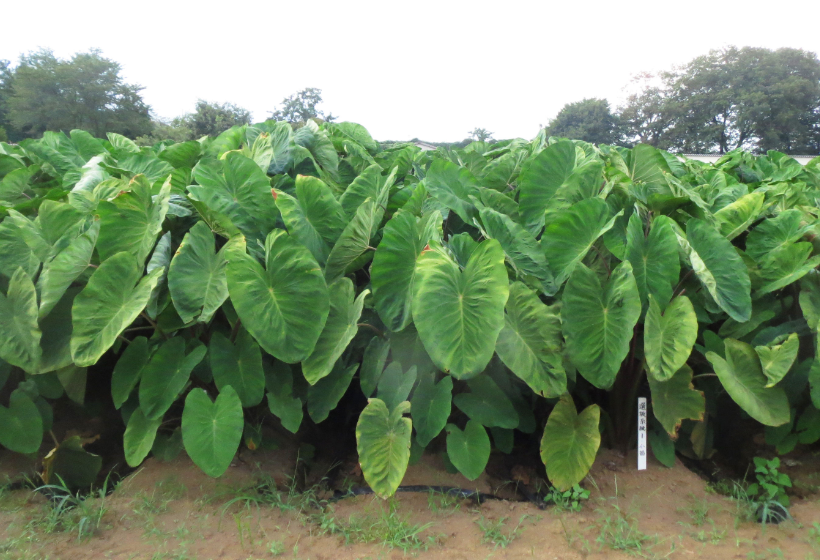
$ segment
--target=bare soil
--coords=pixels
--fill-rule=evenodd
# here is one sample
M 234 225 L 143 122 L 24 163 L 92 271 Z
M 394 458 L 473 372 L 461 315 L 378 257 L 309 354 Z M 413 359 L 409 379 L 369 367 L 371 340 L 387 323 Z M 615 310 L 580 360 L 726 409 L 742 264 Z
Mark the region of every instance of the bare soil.
M 561 511 L 553 506 L 543 510 L 527 502 L 490 500 L 478 505 L 472 501 L 427 493 L 401 493 L 387 503 L 371 495 L 343 499 L 323 509 L 314 506 L 300 507 L 298 494 L 287 497 L 295 462 L 295 451 L 245 452 L 221 479 L 209 479 L 183 455 L 169 464 L 149 459 L 105 498 L 90 501 L 93 512 L 105 508 L 98 528 L 80 541 L 76 519 L 55 527 L 47 522 L 49 507 L 45 497 L 22 489 L 0 494 L 0 560 L 37 559 L 67 560 L 98 559 L 241 559 L 294 558 L 306 560 L 394 559 L 408 557 L 455 560 L 512 559 L 616 559 L 633 557 L 681 559 L 820 559 L 820 456 L 809 451 L 791 456 L 781 470 L 796 479 L 799 497 L 794 496 L 791 511 L 795 520 L 764 527 L 745 518 L 740 503 L 710 490 L 706 482 L 679 463 L 669 470 L 650 459 L 647 471 L 636 472 L 634 452 L 625 456 L 603 449 L 584 484 L 592 493 L 580 512 Z M 500 484 L 484 476 L 473 482 L 447 472 L 438 456 L 426 455 L 419 464 L 410 467 L 403 484 L 446 485 L 494 492 Z M 15 475 L 31 467 L 23 458 L 0 454 L 0 476 Z M 259 479 L 277 482 L 279 504 L 259 503 Z M 359 474 L 353 466 L 348 475 L 355 484 Z

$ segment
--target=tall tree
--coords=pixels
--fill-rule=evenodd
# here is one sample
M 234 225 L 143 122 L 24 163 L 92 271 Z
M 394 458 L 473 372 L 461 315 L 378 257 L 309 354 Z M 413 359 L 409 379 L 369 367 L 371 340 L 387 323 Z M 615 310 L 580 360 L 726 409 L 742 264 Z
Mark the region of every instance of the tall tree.
M 251 124 L 251 114 L 248 110 L 231 103 L 212 103 L 198 99 L 194 112 L 184 116 L 182 119 L 192 131 L 194 137 L 200 137 L 206 135 L 217 135 L 233 126 Z
M 625 126 L 625 136 L 634 141 L 647 142 L 662 148 L 691 153 L 724 153 L 739 148 L 762 152 L 773 149 L 793 154 L 818 152 L 820 145 L 820 62 L 815 54 L 801 50 L 785 48 L 774 51 L 768 49 L 747 47 L 742 48 L 728 47 L 697 58 L 685 65 L 660 75 L 661 85 L 652 85 L 632 96 L 621 110 L 621 119 Z
M 608 101 L 604 99 L 588 98 L 581 101 L 566 104 L 559 112 L 555 118 L 550 121 L 547 132 L 549 136 L 557 136 L 582 140 L 597 144 L 615 144 L 619 138 L 619 124 L 617 116 L 612 113 Z
M 330 122 L 337 118 L 331 114 L 326 114 L 316 107 L 322 102 L 321 89 L 315 88 L 307 88 L 283 99 L 279 109 L 270 113 L 270 117 L 278 121 L 286 121 L 290 123 L 300 123 L 312 118 L 318 118 Z
M 475 128 L 473 131 L 469 132 L 471 138 L 478 142 L 486 142 L 492 139 L 493 133 L 483 128 Z
M 70 60 L 60 60 L 49 50 L 42 50 L 22 56 L 11 77 L 11 94 L 7 100 L 8 118 L 18 137 L 36 137 L 49 130 L 68 130 L 78 128 L 86 130 L 97 136 L 102 136 L 107 132 L 116 132 L 133 138 L 151 131 L 149 108 L 140 96 L 141 86 L 125 83 L 120 75 L 121 65 L 104 57 L 98 49 L 74 55 Z

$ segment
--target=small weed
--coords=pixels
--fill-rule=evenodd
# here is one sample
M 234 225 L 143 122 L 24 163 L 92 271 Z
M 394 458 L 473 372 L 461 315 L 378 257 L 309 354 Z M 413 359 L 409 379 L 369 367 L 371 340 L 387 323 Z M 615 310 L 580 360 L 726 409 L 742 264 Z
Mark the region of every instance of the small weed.
M 548 494 L 544 497 L 544 501 L 548 503 L 552 502 L 560 510 L 578 512 L 582 509 L 582 502 L 588 500 L 590 495 L 589 491 L 581 488 L 577 483 L 569 490 L 562 492 L 553 487 Z
M 106 479 L 103 487 L 92 494 L 84 498 L 74 494 L 63 485 L 52 484 L 40 486 L 35 490 L 50 495 L 46 513 L 40 518 L 33 522 L 38 525 L 47 533 L 64 532 L 76 532 L 79 540 L 91 536 L 99 529 L 103 517 L 107 511 L 105 502 L 108 480 Z
M 283 554 L 285 550 L 285 546 L 283 541 L 279 541 L 273 540 L 268 545 L 268 552 L 274 557 L 279 556 Z
M 321 533 L 338 535 L 344 538 L 345 544 L 358 543 L 370 544 L 375 543 L 381 543 L 384 547 L 392 549 L 400 549 L 405 553 L 411 550 L 427 550 L 433 538 L 422 540 L 419 535 L 432 526 L 432 522 L 422 525 L 412 524 L 398 516 L 396 502 L 391 500 L 387 508 L 382 507 L 380 514 L 374 518 L 370 516 L 358 517 L 352 516 L 345 521 L 340 520 L 328 510 L 309 518 L 317 524 Z
M 809 535 L 811 544 L 815 545 L 820 547 L 820 523 L 815 522 L 812 527 L 808 531 Z
M 696 533 L 690 533 L 690 536 L 695 540 L 702 543 L 719 544 L 726 536 L 726 531 L 717 529 L 713 521 L 709 520 L 712 526 L 711 531 L 701 530 Z
M 708 517 L 710 506 L 708 500 L 704 499 L 697 499 L 694 495 L 690 495 L 691 501 L 689 508 L 685 509 L 682 508 L 677 511 L 685 511 L 688 515 L 692 526 L 699 527 L 703 526 Z
M 769 501 L 775 501 L 785 507 L 790 505 L 789 499 L 786 493 L 785 489 L 793 486 L 790 478 L 787 474 L 779 472 L 780 463 L 780 459 L 776 457 L 770 460 L 764 458 L 754 457 L 755 471 L 757 482 L 750 485 L 747 490 L 747 494 L 758 502 L 763 503 Z
M 493 544 L 495 548 L 505 548 L 521 535 L 520 534 L 523 529 L 522 524 L 532 516 L 527 515 L 523 515 L 519 520 L 516 526 L 510 530 L 505 531 L 505 526 L 509 517 L 505 517 L 501 518 L 496 521 L 489 520 L 484 517 L 476 521 L 483 534 L 482 541 L 487 544 Z
M 460 510 L 461 506 L 461 497 L 449 494 L 445 492 L 436 491 L 431 489 L 428 494 L 427 500 L 428 502 L 428 509 L 434 513 L 445 512 L 449 514 Z
M 656 539 L 640 531 L 636 522 L 623 512 L 619 506 L 615 505 L 614 510 L 615 516 L 609 515 L 603 519 L 600 529 L 600 533 L 596 540 L 599 544 L 604 545 L 616 550 L 623 550 L 629 553 L 643 555 L 645 548 L 656 543 Z

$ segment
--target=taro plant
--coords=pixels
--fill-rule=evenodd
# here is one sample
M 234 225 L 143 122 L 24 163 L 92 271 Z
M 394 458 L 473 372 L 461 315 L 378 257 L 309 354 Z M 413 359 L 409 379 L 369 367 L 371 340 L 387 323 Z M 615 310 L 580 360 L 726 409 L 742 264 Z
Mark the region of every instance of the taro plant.
M 803 166 L 777 151 L 759 157 L 735 151 L 709 166 L 641 145 L 632 150 L 544 136 L 425 153 L 413 145 L 380 146 L 360 124 L 310 122 L 295 132 L 288 123 L 270 121 L 231 129 L 214 138 L 142 147 L 116 133 L 99 140 L 84 132 L 54 133 L 16 145 L 0 144 L 0 445 L 21 453 L 36 453 L 54 420 L 50 402 L 65 397 L 82 404 L 89 383 L 111 384 L 110 405 L 123 416 L 125 456 L 130 466 L 183 445 L 194 462 L 212 477 L 224 473 L 244 438 L 248 447 L 262 446 L 260 423 L 273 422 L 296 434 L 306 422 L 322 425 L 350 392 L 363 394 L 370 402 L 335 418 L 358 418 L 354 429 L 364 479 L 384 498 L 397 491 L 414 450 L 436 448 L 470 481 L 481 476 L 493 452 L 509 453 L 526 438 L 538 438 L 547 475 L 558 492 L 569 491 L 586 476 L 601 443 L 628 448 L 633 442 L 636 396 L 651 397 L 654 452 L 667 463 L 676 451 L 700 458 L 709 455 L 726 414 L 745 415 L 767 427 L 773 439 L 809 443 L 819 438 L 820 370 L 815 359 L 820 302 L 820 252 L 816 246 L 820 159 Z

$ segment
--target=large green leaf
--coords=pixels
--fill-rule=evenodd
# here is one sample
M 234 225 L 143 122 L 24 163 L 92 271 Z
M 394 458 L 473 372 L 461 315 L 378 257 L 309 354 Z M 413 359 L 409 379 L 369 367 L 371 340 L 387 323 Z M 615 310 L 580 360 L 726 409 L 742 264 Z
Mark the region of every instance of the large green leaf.
M 435 365 L 458 379 L 471 377 L 482 371 L 492 356 L 498 335 L 504 325 L 504 306 L 508 297 L 509 287 L 502 249 L 496 240 L 485 240 L 473 252 L 463 272 L 438 243 L 431 242 L 431 250 L 423 252 L 417 262 L 412 309 L 419 335 Z
M 809 228 L 802 223 L 804 219 L 802 210 L 797 209 L 789 209 L 772 218 L 766 219 L 754 228 L 748 235 L 746 241 L 746 254 L 756 261 L 763 262 L 771 255 L 776 254 L 779 250 L 788 246 L 802 237 Z
M 649 308 L 645 319 L 644 336 L 644 344 L 646 360 L 649 375 L 659 381 L 668 380 L 686 363 L 698 335 L 698 320 L 691 302 L 686 296 L 677 296 L 663 311 L 651 293 L 649 299 Z
M 519 207 L 524 226 L 533 233 L 537 234 L 543 226 L 545 213 L 552 198 L 567 178 L 571 175 L 576 163 L 576 152 L 574 144 L 570 141 L 560 141 L 549 146 L 524 163 L 519 178 Z
M 410 457 L 412 422 L 403 415 L 410 411 L 410 403 L 405 401 L 391 411 L 380 399 L 369 399 L 368 404 L 362 412 L 357 423 L 356 431 L 357 447 L 361 469 L 367 483 L 379 497 L 386 499 L 394 494 L 405 474 Z
M 132 323 L 145 307 L 158 280 L 163 271 L 158 268 L 141 279 L 141 268 L 131 253 L 121 252 L 109 258 L 98 267 L 81 293 L 75 298 L 72 310 L 73 330 L 71 341 L 71 353 L 74 363 L 79 366 L 89 366 L 94 364 L 113 344 L 125 328 Z
M 555 398 L 566 392 L 566 375 L 562 362 L 561 317 L 551 308 L 542 303 L 536 294 L 519 281 L 511 284 L 509 298 L 506 305 L 505 325 L 496 342 L 496 351 L 503 362 L 511 371 L 528 384 L 533 391 L 542 396 L 549 398 Z
M 328 286 L 330 309 L 326 322 L 312 353 L 302 361 L 302 370 L 306 380 L 312 385 L 329 374 L 336 362 L 358 331 L 358 322 L 369 290 L 362 291 L 354 301 L 355 289 L 350 279 L 342 278 Z
M 252 407 L 260 403 L 264 395 L 265 385 L 265 376 L 262 363 L 262 356 L 259 346 L 245 329 L 241 329 L 234 344 L 219 332 L 212 334 L 209 348 L 210 364 L 215 384 L 221 392 L 228 384 L 235 389 L 244 408 Z
M 767 346 L 756 346 L 755 350 L 760 360 L 763 372 L 768 381 L 765 387 L 770 388 L 777 384 L 788 372 L 797 357 L 799 349 L 799 339 L 797 333 L 791 333 L 785 340 L 778 344 L 774 344 Z
M 376 164 L 372 164 L 365 169 L 362 173 L 358 175 L 346 189 L 339 199 L 339 203 L 343 209 L 347 219 L 352 219 L 360 205 L 368 198 L 378 199 L 384 180 L 382 177 L 382 169 L 380 165 Z
M 758 297 L 782 288 L 800 279 L 820 264 L 820 255 L 812 257 L 813 245 L 808 242 L 801 242 L 784 247 L 767 257 L 761 267 L 760 275 L 765 283 L 755 291 L 755 296 Z
M 185 142 L 181 142 L 167 146 L 158 154 L 158 158 L 169 163 L 175 168 L 184 167 L 193 168 L 199 159 L 202 150 L 202 146 L 199 141 L 192 140 Z
M 330 374 L 318 381 L 315 385 L 311 385 L 308 390 L 308 412 L 311 418 L 317 423 L 324 421 L 342 398 L 347 390 L 358 368 L 357 362 L 346 367 L 340 359 L 334 366 Z
M 145 458 L 151 450 L 153 446 L 157 431 L 162 422 L 162 417 L 158 417 L 152 420 L 147 418 L 139 407 L 130 416 L 123 438 L 123 445 L 127 464 L 132 467 L 137 467 Z
M 18 268 L 23 268 L 32 278 L 36 273 L 40 262 L 23 239 L 19 228 L 14 224 L 12 220 L 6 219 L 0 222 L 0 274 L 9 278 L 12 277 Z
M 472 223 L 472 219 L 476 214 L 475 208 L 469 196 L 479 197 L 478 182 L 469 170 L 443 159 L 434 159 L 424 179 L 424 184 L 430 195 L 459 216 L 466 223 Z
M 724 341 L 726 359 L 713 352 L 707 352 L 706 357 L 711 363 L 723 386 L 735 402 L 753 418 L 768 426 L 779 426 L 789 421 L 790 417 L 789 404 L 785 391 L 778 387 L 766 388 L 767 380 L 762 371 L 760 362 L 754 348 L 743 342 L 729 338 Z
M 459 393 L 453 399 L 453 403 L 470 418 L 480 423 L 486 427 L 496 427 L 508 429 L 517 428 L 519 421 L 518 415 L 512 403 L 489 375 L 482 375 L 468 381 L 470 392 Z
M 227 245 L 216 253 L 214 236 L 207 224 L 198 221 L 185 235 L 169 267 L 168 274 L 168 286 L 174 306 L 183 323 L 189 323 L 196 319 L 205 323 L 209 322 L 213 315 L 226 299 L 228 295 L 225 254 L 231 245 Z
M 755 192 L 742 196 L 737 200 L 716 212 L 714 216 L 716 218 L 721 234 L 729 240 L 733 239 L 745 231 L 757 218 L 762 210 L 765 199 L 765 195 L 761 192 Z
M 578 414 L 571 396 L 566 393 L 558 402 L 551 413 L 545 426 L 540 449 L 541 458 L 546 467 L 547 475 L 551 483 L 560 491 L 565 491 L 581 481 L 586 475 L 594 462 L 600 443 L 599 423 L 600 419 L 600 408 L 596 405 L 591 405 Z
M 266 373 L 267 398 L 270 411 L 279 418 L 284 428 L 293 433 L 297 432 L 303 419 L 303 404 L 300 398 L 293 395 L 293 375 L 289 365 L 277 361 Z
M 480 211 L 481 221 L 488 238 L 497 239 L 519 276 L 524 277 L 530 276 L 537 279 L 544 287 L 544 291 L 551 294 L 556 291 L 551 273 L 547 265 L 546 259 L 538 242 L 530 232 L 507 216 L 492 209 L 484 207 Z
M 470 419 L 462 432 L 455 424 L 446 424 L 447 436 L 446 440 L 447 454 L 453 465 L 469 480 L 476 480 L 483 472 L 488 462 L 491 450 L 490 440 L 484 427 L 478 422 Z
M 372 338 L 364 352 L 359 375 L 360 386 L 363 393 L 366 397 L 371 397 L 375 391 L 385 366 L 390 349 L 390 343 L 388 339 L 377 336 Z
M 560 286 L 572 273 L 575 268 L 582 260 L 597 239 L 613 227 L 615 218 L 610 218 L 610 211 L 606 202 L 598 197 L 579 201 L 568 209 L 557 214 L 555 219 L 547 226 L 542 236 L 541 243 L 547 263 L 555 278 L 555 286 Z
M 672 220 L 665 216 L 657 216 L 653 221 L 648 236 L 644 234 L 643 222 L 637 213 L 633 213 L 628 222 L 626 245 L 626 258 L 631 263 L 642 304 L 646 306 L 650 293 L 663 306 L 671 299 L 674 285 L 680 277 L 680 264 L 678 250 L 678 242 L 672 226 Z
M 367 253 L 373 250 L 370 244 L 371 239 L 375 236 L 384 214 L 387 193 L 385 189 L 378 199 L 368 199 L 358 208 L 354 217 L 347 225 L 328 256 L 325 275 L 329 283 L 357 269 L 365 264 L 368 257 Z
M 751 284 L 746 266 L 731 243 L 717 230 L 702 220 L 691 219 L 687 222 L 686 237 L 691 249 L 689 256 L 694 270 L 703 285 L 712 296 L 717 304 L 732 318 L 739 322 L 746 322 L 751 317 Z
M 101 201 L 98 207 L 101 223 L 97 249 L 101 259 L 105 260 L 121 252 L 130 252 L 141 267 L 156 242 L 167 212 L 171 186 L 170 181 L 166 181 L 157 196 L 153 198 L 151 184 L 144 176 L 138 175 L 131 182 L 129 191 L 118 194 L 111 202 Z
M 139 395 L 140 407 L 148 419 L 160 418 L 168 410 L 188 381 L 193 368 L 203 359 L 207 351 L 206 347 L 202 345 L 198 346 L 186 356 L 185 351 L 185 340 L 181 337 L 175 337 L 162 344 L 142 369 L 140 378 Z
M 36 405 L 23 390 L 17 389 L 11 393 L 8 409 L 0 405 L 0 444 L 10 450 L 15 452 L 29 454 L 35 453 L 39 450 L 43 434 L 43 424 L 41 415 Z
M 37 283 L 40 294 L 39 316 L 41 319 L 47 316 L 69 287 L 89 266 L 100 229 L 99 222 L 95 221 L 87 231 L 75 239 L 51 260 L 45 263 Z
M 655 416 L 672 439 L 677 438 L 677 430 L 683 420 L 688 419 L 699 421 L 703 420 L 705 409 L 705 400 L 703 392 L 695 390 L 692 384 L 693 372 L 689 366 L 684 365 L 669 378 L 662 381 L 657 379 L 653 376 L 648 377 L 651 394 L 653 412 Z
M 451 399 L 453 384 L 451 376 L 446 376 L 436 383 L 434 374 L 424 374 L 421 379 L 413 394 L 411 414 L 416 432 L 416 440 L 422 447 L 426 447 L 444 428 L 451 411 Z
M 394 361 L 387 366 L 380 378 L 378 386 L 377 398 L 385 403 L 389 410 L 393 410 L 401 403 L 407 400 L 412 390 L 417 378 L 417 370 L 414 365 L 405 371 L 399 362 Z
M 295 198 L 284 192 L 276 192 L 276 204 L 280 211 L 285 224 L 290 234 L 308 248 L 319 263 L 324 264 L 333 246 L 346 226 L 348 221 L 341 204 L 337 201 L 329 187 L 319 179 L 314 177 L 298 175 L 295 182 Z
M 149 360 L 150 354 L 147 337 L 137 337 L 130 342 L 120 357 L 112 372 L 111 383 L 111 393 L 115 408 L 119 409 L 127 400 L 140 379 L 142 370 Z
M 35 287 L 28 275 L 22 268 L 18 268 L 10 280 L 6 295 L 0 294 L 0 359 L 19 367 L 31 373 L 37 372 L 42 353 L 40 342 L 42 333 L 37 320 L 37 296 Z
M 235 391 L 228 385 L 217 397 L 214 403 L 203 389 L 195 388 L 187 396 L 182 416 L 182 436 L 185 450 L 195 464 L 209 476 L 218 477 L 227 470 L 239 446 L 244 427 L 244 422 L 241 402 Z
M 227 269 L 228 287 L 233 305 L 243 325 L 254 337 L 266 352 L 287 363 L 294 363 L 305 359 L 313 350 L 324 326 L 330 307 L 327 286 L 318 264 L 307 249 L 282 230 L 273 230 L 268 237 L 265 246 L 265 269 L 252 257 L 244 253 L 237 248 L 226 253 L 229 263 Z
M 194 176 L 198 184 L 187 188 L 194 199 L 205 204 L 210 210 L 227 217 L 248 239 L 262 241 L 274 227 L 279 213 L 272 195 L 270 182 L 265 172 L 260 169 L 256 162 L 236 152 L 229 152 L 221 162 L 201 160 L 194 169 Z
M 439 240 L 441 236 L 441 215 L 435 211 L 418 220 L 412 213 L 399 210 L 385 226 L 383 236 L 373 259 L 370 273 L 375 308 L 383 322 L 393 331 L 403 330 L 411 321 L 411 312 L 416 262 L 425 247 L 431 239 Z
M 613 384 L 621 363 L 629 351 L 629 344 L 633 336 L 633 329 L 639 318 L 641 311 L 640 299 L 630 263 L 626 260 L 614 269 L 608 281 L 602 286 L 598 276 L 583 264 L 576 267 L 564 290 L 562 312 L 563 332 L 569 357 L 582 375 L 597 387 L 607 389 Z

